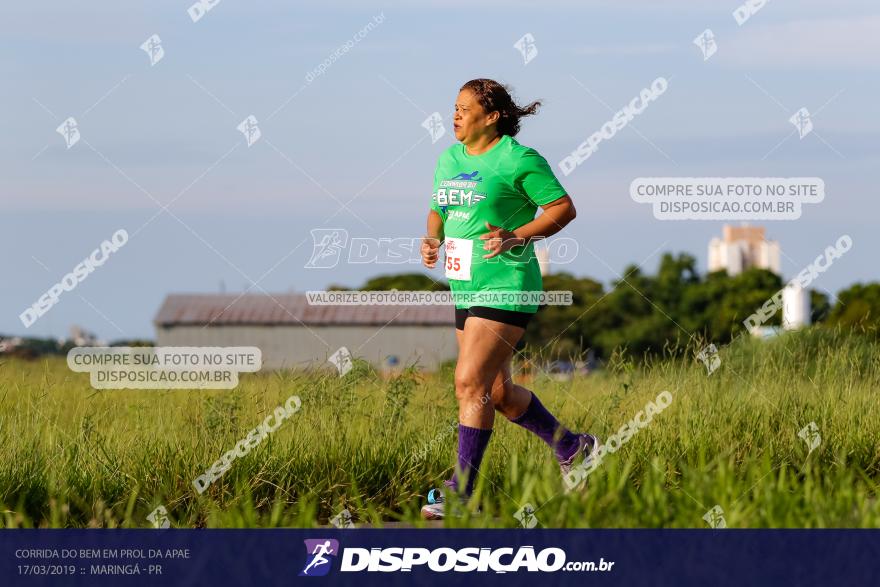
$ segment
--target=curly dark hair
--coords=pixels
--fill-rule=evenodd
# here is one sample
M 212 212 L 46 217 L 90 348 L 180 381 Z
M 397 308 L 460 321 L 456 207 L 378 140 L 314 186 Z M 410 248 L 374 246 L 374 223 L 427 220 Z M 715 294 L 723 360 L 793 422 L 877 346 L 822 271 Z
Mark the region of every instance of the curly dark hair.
M 520 119 L 525 116 L 536 114 L 541 101 L 534 101 L 523 107 L 516 104 L 511 96 L 508 87 L 492 79 L 481 78 L 468 81 L 461 87 L 460 91 L 467 89 L 472 91 L 483 108 L 488 113 L 497 111 L 500 117 L 497 123 L 497 129 L 500 135 L 516 136 L 520 129 Z

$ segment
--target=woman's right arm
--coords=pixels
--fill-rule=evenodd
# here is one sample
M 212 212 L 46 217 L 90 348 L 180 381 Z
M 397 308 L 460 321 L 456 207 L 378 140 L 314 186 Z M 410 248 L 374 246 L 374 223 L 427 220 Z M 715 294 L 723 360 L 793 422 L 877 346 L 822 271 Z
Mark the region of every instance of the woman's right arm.
M 439 213 L 432 209 L 429 212 L 427 220 L 427 236 L 442 241 L 444 240 L 444 227 L 443 220 Z
M 427 219 L 427 235 L 423 237 L 421 247 L 421 253 L 424 265 L 429 268 L 434 268 L 439 257 L 439 250 L 440 244 L 444 239 L 444 233 L 443 220 L 439 213 L 432 209 L 429 211 Z

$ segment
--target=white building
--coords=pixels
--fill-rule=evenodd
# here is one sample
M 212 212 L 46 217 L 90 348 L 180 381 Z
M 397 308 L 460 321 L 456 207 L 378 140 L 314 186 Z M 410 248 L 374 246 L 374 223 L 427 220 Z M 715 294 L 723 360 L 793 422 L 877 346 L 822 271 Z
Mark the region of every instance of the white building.
M 729 276 L 733 276 L 753 267 L 766 269 L 780 275 L 780 250 L 778 241 L 766 241 L 764 228 L 745 225 L 737 227 L 724 224 L 723 231 L 723 238 L 712 238 L 709 244 L 708 257 L 708 268 L 710 272 L 721 270 L 726 270 Z
M 541 275 L 546 276 L 550 274 L 550 257 L 548 248 L 545 246 L 535 246 L 535 255 L 539 265 Z
M 457 357 L 453 307 L 442 305 L 404 306 L 343 306 L 309 305 L 305 294 L 244 294 L 169 294 L 154 319 L 157 346 L 255 346 L 261 349 L 264 369 L 291 368 L 321 365 L 341 347 L 346 347 L 354 357 L 365 359 L 378 368 L 392 364 L 403 366 L 414 364 L 433 371 L 443 362 Z
M 709 271 L 726 270 L 729 276 L 734 276 L 751 267 L 763 268 L 780 275 L 780 249 L 778 241 L 768 241 L 765 237 L 765 229 L 761 227 L 723 225 L 723 238 L 712 238 L 709 244 L 709 257 L 708 261 Z M 808 291 L 793 282 L 784 287 L 782 294 L 782 330 L 795 330 L 810 324 L 811 305 Z M 763 337 L 772 336 L 779 332 L 778 327 L 766 326 L 753 330 L 752 335 Z
M 811 303 L 810 303 L 809 292 L 796 283 L 788 283 L 783 290 L 783 312 L 782 325 L 785 330 L 795 330 L 801 328 L 810 324 Z
M 70 328 L 70 339 L 76 347 L 87 346 L 105 346 L 106 342 L 98 338 L 97 335 L 77 325 L 72 325 Z

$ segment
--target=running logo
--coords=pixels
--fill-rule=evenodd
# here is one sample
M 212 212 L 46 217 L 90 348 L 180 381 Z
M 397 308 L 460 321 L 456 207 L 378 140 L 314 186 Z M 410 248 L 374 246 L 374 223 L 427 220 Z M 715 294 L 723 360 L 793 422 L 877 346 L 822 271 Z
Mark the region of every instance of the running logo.
M 73 117 L 69 117 L 56 128 L 56 132 L 64 138 L 67 149 L 69 149 L 77 143 L 80 139 L 80 133 L 77 122 Z
M 441 181 L 437 190 L 432 196 L 432 200 L 442 209 L 448 206 L 470 206 L 475 205 L 486 198 L 486 194 L 475 191 L 483 180 L 479 175 L 479 170 L 468 173 L 462 172 L 451 178 Z
M 526 33 L 512 46 L 521 53 L 525 65 L 526 65 L 537 56 L 538 52 L 535 42 L 534 36 L 530 33 Z
M 311 257 L 304 268 L 331 268 L 336 267 L 340 259 L 341 254 L 348 240 L 348 232 L 344 229 L 311 229 L 311 233 L 313 241 L 313 252 Z
M 809 111 L 805 108 L 800 108 L 796 113 L 789 118 L 789 120 L 797 129 L 799 134 L 799 138 L 802 139 L 813 130 L 813 125 Z
M 469 174 L 463 172 L 452 178 L 452 180 L 462 180 L 478 182 L 482 182 L 482 177 L 477 177 L 480 171 L 475 171 Z
M 336 557 L 339 552 L 339 544 L 337 540 L 333 539 L 305 539 L 304 541 L 307 553 L 307 558 L 306 565 L 298 576 L 324 576 L 329 573 L 331 566 L 331 559 L 327 557 Z
M 149 57 L 150 65 L 153 66 L 161 60 L 164 56 L 164 50 L 162 46 L 162 41 L 158 35 L 154 34 L 142 44 L 139 47 L 146 52 Z
M 441 138 L 445 135 L 446 131 L 442 121 L 442 117 L 438 112 L 434 112 L 422 122 L 421 126 L 426 129 L 431 137 L 432 144 L 436 143 Z
M 717 46 L 714 35 L 711 29 L 705 29 L 700 35 L 693 40 L 693 43 L 701 49 L 703 56 L 703 60 L 706 61 L 717 52 Z
M 250 115 L 245 119 L 236 127 L 245 137 L 247 146 L 250 147 L 261 138 L 261 132 L 259 128 L 257 119 L 252 115 Z

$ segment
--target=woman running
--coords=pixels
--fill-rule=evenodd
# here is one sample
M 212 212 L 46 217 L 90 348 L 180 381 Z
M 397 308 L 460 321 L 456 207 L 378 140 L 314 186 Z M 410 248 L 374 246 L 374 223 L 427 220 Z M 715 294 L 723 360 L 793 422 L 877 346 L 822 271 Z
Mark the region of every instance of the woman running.
M 531 292 L 542 292 L 542 278 L 532 242 L 555 234 L 575 218 L 575 206 L 545 160 L 537 151 L 515 141 L 522 117 L 535 114 L 541 102 L 536 101 L 524 107 L 517 106 L 504 86 L 491 79 L 474 79 L 463 85 L 455 102 L 454 133 L 458 142 L 440 155 L 435 173 L 432 201 L 421 251 L 424 266 L 434 268 L 438 259 L 440 244 L 445 241 L 445 270 L 453 295 Z M 452 479 L 444 482 L 445 489 L 468 499 L 472 493 L 480 464 L 492 433 L 495 411 L 538 436 L 552 448 L 564 474 L 568 473 L 578 459 L 590 459 L 600 444 L 591 434 L 576 434 L 563 427 L 531 391 L 512 382 L 510 360 L 538 306 L 529 299 L 512 300 L 495 298 L 475 305 L 456 297 L 455 320 L 459 352 L 455 375 L 455 393 L 459 405 L 458 462 Z M 444 517 L 444 492 L 433 489 L 421 514 L 430 520 Z M 539 205 L 544 212 L 535 218 Z

